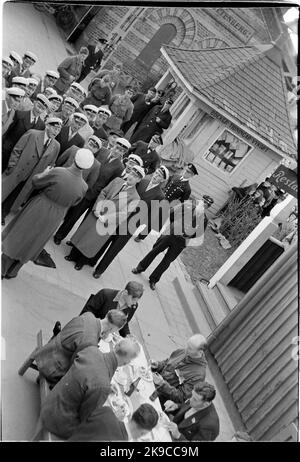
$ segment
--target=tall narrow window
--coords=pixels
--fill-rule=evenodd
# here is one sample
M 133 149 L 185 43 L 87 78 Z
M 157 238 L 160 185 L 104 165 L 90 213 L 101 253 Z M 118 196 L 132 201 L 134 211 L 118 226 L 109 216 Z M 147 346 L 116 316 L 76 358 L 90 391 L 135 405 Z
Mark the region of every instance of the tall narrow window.
M 152 38 L 144 48 L 136 59 L 139 64 L 148 69 L 152 69 L 151 68 L 155 62 L 161 55 L 160 49 L 162 46 L 170 43 L 176 35 L 177 31 L 175 26 L 171 24 L 163 24 L 160 28 L 154 35 Z

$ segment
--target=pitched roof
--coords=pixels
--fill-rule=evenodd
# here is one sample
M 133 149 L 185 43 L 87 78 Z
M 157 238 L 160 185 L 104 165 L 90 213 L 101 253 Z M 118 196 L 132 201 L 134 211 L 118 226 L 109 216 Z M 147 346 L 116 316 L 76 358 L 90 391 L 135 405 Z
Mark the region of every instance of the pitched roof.
M 295 141 L 293 137 L 287 102 L 287 93 L 285 87 L 283 72 L 280 66 L 266 55 L 265 50 L 272 48 L 267 44 L 262 51 L 252 46 L 232 47 L 214 49 L 192 50 L 179 49 L 169 46 L 164 46 L 163 49 L 171 61 L 193 88 L 198 96 L 202 96 L 237 120 L 238 124 L 250 128 L 251 132 L 258 135 L 286 155 L 295 158 L 297 153 Z

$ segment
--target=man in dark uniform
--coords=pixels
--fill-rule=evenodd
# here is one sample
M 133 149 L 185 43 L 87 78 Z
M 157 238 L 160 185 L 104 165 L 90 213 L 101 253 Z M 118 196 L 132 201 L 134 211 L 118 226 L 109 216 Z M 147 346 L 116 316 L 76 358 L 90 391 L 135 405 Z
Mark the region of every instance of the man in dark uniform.
M 167 179 L 168 171 L 163 165 L 156 170 L 152 176 L 145 177 L 137 186 L 137 190 L 141 200 L 145 202 L 148 207 L 147 212 L 147 216 L 143 217 L 137 226 L 138 227 L 142 224 L 146 223 L 148 224 L 151 219 L 152 201 L 155 203 L 164 199 L 164 195 L 161 188 L 160 184 Z M 131 238 L 134 233 L 134 230 L 127 229 L 127 234 L 119 234 L 119 229 L 117 229 L 115 234 L 111 235 L 104 245 L 95 257 L 94 263 L 96 263 L 108 247 L 108 250 L 96 267 L 93 276 L 97 279 L 100 277 L 118 254 L 125 246 Z M 129 224 L 131 219 L 138 211 L 134 211 L 128 216 L 126 224 Z
M 55 234 L 54 239 L 55 244 L 59 245 L 64 238 L 66 237 L 82 214 L 92 207 L 101 191 L 105 186 L 115 178 L 120 176 L 124 170 L 124 166 L 121 160 L 123 154 L 127 151 L 129 143 L 126 139 L 118 138 L 115 147 L 110 152 L 104 163 L 100 167 L 100 172 L 98 178 L 93 186 L 89 188 L 85 196 L 79 204 L 69 209 L 62 224 Z
M 170 177 L 168 182 L 164 190 L 165 196 L 168 201 L 171 202 L 178 199 L 181 203 L 189 199 L 191 192 L 191 188 L 188 180 L 195 175 L 198 175 L 198 172 L 194 164 L 190 163 L 182 170 L 181 174 L 175 174 Z
M 163 144 L 162 137 L 158 134 L 154 134 L 148 144 L 143 141 L 138 141 L 129 149 L 128 154 L 134 154 L 139 156 L 143 160 L 145 172 L 148 175 L 153 173 L 159 166 L 161 162 L 160 156 L 156 151 L 157 147 Z
M 133 274 L 138 274 L 144 272 L 158 255 L 166 250 L 167 252 L 158 266 L 149 277 L 150 288 L 154 291 L 157 282 L 159 281 L 162 275 L 170 265 L 180 254 L 187 246 L 202 245 L 204 233 L 208 221 L 203 209 L 210 207 L 214 201 L 208 196 L 203 196 L 203 201 L 192 201 L 189 205 L 187 202 L 176 206 L 170 214 L 170 220 L 164 226 L 164 230 L 161 235 L 155 243 L 152 250 L 140 261 L 137 267 L 132 269 Z
M 170 108 L 174 101 L 168 98 L 163 105 L 156 105 L 149 111 L 131 137 L 129 142 L 134 143 L 140 140 L 144 141 L 148 143 L 154 134 L 157 133 L 162 134 L 164 130 L 168 128 L 171 123 L 172 117 L 170 113 Z
M 89 53 L 88 57 L 85 59 L 80 76 L 76 81 L 79 83 L 86 78 L 86 77 L 93 69 L 97 72 L 100 67 L 102 59 L 104 54 L 103 51 L 108 40 L 105 39 L 100 38 L 95 40 L 87 46 Z
M 78 132 L 84 125 L 88 123 L 87 117 L 83 114 L 79 112 L 75 112 L 72 116 L 71 120 L 70 125 L 66 125 L 62 127 L 61 131 L 56 139 L 60 144 L 60 151 L 58 157 L 70 147 L 74 145 L 80 148 L 84 147 L 84 139 L 80 136 Z

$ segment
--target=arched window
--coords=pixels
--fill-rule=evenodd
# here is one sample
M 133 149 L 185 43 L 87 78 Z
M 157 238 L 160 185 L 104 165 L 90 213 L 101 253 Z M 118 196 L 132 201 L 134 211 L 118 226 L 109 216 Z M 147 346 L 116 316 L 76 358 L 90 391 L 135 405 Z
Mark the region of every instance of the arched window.
M 177 31 L 175 26 L 169 23 L 168 23 L 161 26 L 159 30 L 156 32 L 152 38 L 144 48 L 136 59 L 139 64 L 148 69 L 151 69 L 156 60 L 161 56 L 160 49 L 162 46 L 170 43 L 176 35 Z

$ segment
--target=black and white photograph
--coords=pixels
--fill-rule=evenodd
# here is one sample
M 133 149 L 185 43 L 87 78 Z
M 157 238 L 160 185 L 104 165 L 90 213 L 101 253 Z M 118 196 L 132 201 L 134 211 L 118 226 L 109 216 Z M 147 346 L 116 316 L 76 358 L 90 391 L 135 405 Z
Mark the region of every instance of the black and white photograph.
M 117 447 L 134 459 L 134 448 L 154 450 L 152 456 L 185 456 L 201 456 L 201 442 L 299 442 L 299 363 L 300 355 L 298 281 L 298 179 L 297 174 L 298 32 L 299 6 L 292 2 L 274 2 L 86 1 L 2 1 L 2 151 L 1 348 L 1 442 L 98 442 L 98 456 L 118 456 Z

